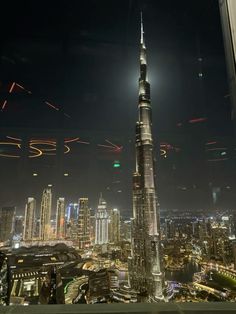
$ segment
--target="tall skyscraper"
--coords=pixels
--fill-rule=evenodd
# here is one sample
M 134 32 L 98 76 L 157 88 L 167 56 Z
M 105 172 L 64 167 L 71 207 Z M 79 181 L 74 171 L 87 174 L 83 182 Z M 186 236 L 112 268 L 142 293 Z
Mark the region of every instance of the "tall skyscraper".
M 23 235 L 23 241 L 32 240 L 34 236 L 35 226 L 36 226 L 35 221 L 36 204 L 36 200 L 34 198 L 30 197 L 29 196 L 27 203 L 25 207 L 24 228 Z
M 15 217 L 14 226 L 14 237 L 19 238 L 17 239 L 21 239 L 23 235 L 23 227 L 24 217 L 22 216 L 17 216 Z
M 56 221 L 56 235 L 57 239 L 64 239 L 65 237 L 65 200 L 64 198 L 60 198 L 57 200 L 57 204 Z
M 117 244 L 120 240 L 120 212 L 119 210 L 115 208 L 110 211 L 109 226 L 109 242 Z
M 96 223 L 95 240 L 95 244 L 104 244 L 108 243 L 108 223 L 109 217 L 107 209 L 107 205 L 106 201 L 102 198 L 102 194 L 99 199 L 99 202 L 96 214 Z
M 155 178 L 155 166 L 153 148 L 152 126 L 150 94 L 150 85 L 147 78 L 147 71 L 146 48 L 144 40 L 143 22 L 141 17 L 140 63 L 139 94 L 139 102 L 138 106 L 139 118 L 136 124 L 136 169 L 133 175 L 133 211 L 131 249 L 131 257 L 129 261 L 129 281 L 132 288 L 142 295 L 147 296 L 150 302 L 154 302 L 163 298 L 163 276 L 161 268 L 160 245 L 159 205 L 158 203 Z
M 228 74 L 228 78 L 230 91 L 230 95 L 232 106 L 234 125 L 235 131 L 236 133 L 236 30 L 236 4 L 235 0 L 219 0 L 221 18 L 223 34 L 225 50 L 226 61 Z
M 89 247 L 90 243 L 90 210 L 88 206 L 88 198 L 80 198 L 79 201 L 79 207 L 78 226 L 78 236 L 79 248 L 82 249 Z
M 66 213 L 66 237 L 73 240 L 77 240 L 78 236 L 78 203 L 70 203 L 67 208 Z
M 40 217 L 40 221 L 39 236 L 41 240 L 49 240 L 51 235 L 51 217 L 52 197 L 52 193 L 50 188 L 46 188 L 48 189 L 44 189 L 42 197 L 41 206 Z
M 0 241 L 4 242 L 7 241 L 11 241 L 12 239 L 13 232 L 14 226 L 15 211 L 15 207 L 3 207 L 1 211 L 0 220 L 1 223 L 0 228 Z

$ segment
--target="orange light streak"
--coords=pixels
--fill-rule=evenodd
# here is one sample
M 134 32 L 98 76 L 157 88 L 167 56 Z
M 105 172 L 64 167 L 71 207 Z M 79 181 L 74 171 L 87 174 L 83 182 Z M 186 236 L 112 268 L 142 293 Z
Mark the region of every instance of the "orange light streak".
M 1 111 L 2 110 L 3 111 L 7 103 L 7 100 L 4 100 L 2 107 Z
M 15 158 L 20 158 L 20 156 L 16 155 L 2 154 L 0 154 L 0 157 Z
M 77 143 L 79 143 L 89 145 L 90 143 L 91 142 L 79 141 L 81 140 L 77 141 Z
M 43 155 L 43 152 L 39 149 L 31 145 L 30 146 L 31 149 L 36 151 L 36 154 L 37 155 L 30 155 L 27 157 L 31 158 L 34 158 L 39 157 Z M 35 152 L 30 151 L 31 153 L 35 153 Z
M 7 138 L 18 141 L 23 141 L 21 139 L 10 136 L 6 136 Z
M 13 82 L 10 88 L 9 92 L 10 94 L 13 90 L 16 83 L 14 82 Z
M 65 139 L 64 142 L 67 143 L 74 142 L 79 140 L 79 137 L 75 138 L 69 139 Z
M 66 154 L 70 152 L 70 147 L 68 145 L 64 145 L 66 149 L 67 150 L 63 153 Z
M 32 92 L 28 90 L 21 85 L 17 83 L 16 84 L 16 85 L 27 92 L 27 93 L 32 94 Z

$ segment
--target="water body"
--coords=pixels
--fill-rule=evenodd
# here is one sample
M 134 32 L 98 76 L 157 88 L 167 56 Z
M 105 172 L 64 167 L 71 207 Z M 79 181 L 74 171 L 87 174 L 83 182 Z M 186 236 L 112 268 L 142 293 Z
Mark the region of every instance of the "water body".
M 194 273 L 196 272 L 200 272 L 201 268 L 196 262 L 192 261 L 191 261 L 186 264 L 185 265 L 183 269 L 175 271 L 171 271 L 167 270 L 165 272 L 165 280 L 171 281 L 175 281 L 183 283 L 192 282 L 192 278 Z

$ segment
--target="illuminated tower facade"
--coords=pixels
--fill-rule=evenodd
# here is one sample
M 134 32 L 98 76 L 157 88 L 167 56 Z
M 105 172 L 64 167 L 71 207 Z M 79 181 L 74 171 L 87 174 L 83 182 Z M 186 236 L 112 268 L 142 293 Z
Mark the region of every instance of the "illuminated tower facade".
M 90 209 L 88 206 L 88 198 L 80 198 L 79 201 L 79 207 L 78 226 L 78 236 L 79 248 L 82 249 L 83 249 L 90 246 Z
M 26 204 L 25 209 L 24 224 L 23 239 L 24 241 L 31 240 L 32 240 L 34 236 L 35 226 L 35 220 L 36 204 L 36 200 L 34 199 L 35 198 L 29 197 Z
M 117 244 L 120 242 L 120 211 L 116 208 L 115 208 L 110 211 L 109 228 L 109 242 Z
M 16 210 L 15 207 L 3 207 L 1 211 L 0 212 L 0 240 L 1 242 L 10 241 L 12 240 L 12 237 L 14 228 L 14 224 L 15 214 Z
M 107 204 L 105 200 L 100 195 L 98 207 L 96 214 L 95 240 L 95 244 L 104 244 L 108 243 L 108 225 L 109 217 L 107 209 Z
M 160 246 L 159 204 L 158 203 L 155 178 L 155 166 L 153 148 L 152 123 L 151 111 L 152 111 L 150 99 L 150 85 L 147 78 L 147 71 L 146 48 L 144 40 L 143 24 L 141 16 L 140 64 L 139 91 L 139 97 L 138 110 L 139 116 L 136 125 L 136 168 L 133 177 L 133 217 L 131 231 L 131 257 L 129 261 L 129 281 L 132 288 L 142 295 L 146 296 L 151 303 L 163 299 L 163 276 L 161 267 Z
M 65 199 L 63 198 L 58 198 L 57 203 L 56 221 L 56 235 L 57 239 L 64 239 L 65 237 Z
M 52 197 L 52 193 L 50 188 L 48 188 L 43 191 L 43 192 L 41 204 L 40 219 L 40 223 L 39 234 L 40 240 L 46 241 L 50 239 L 51 237 L 51 217 Z

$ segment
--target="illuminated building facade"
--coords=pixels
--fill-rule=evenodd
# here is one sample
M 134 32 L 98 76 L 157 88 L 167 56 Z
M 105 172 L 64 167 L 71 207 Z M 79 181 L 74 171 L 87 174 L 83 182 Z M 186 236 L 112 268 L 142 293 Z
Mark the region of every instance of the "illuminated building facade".
M 119 210 L 115 208 L 110 211 L 110 215 L 109 230 L 109 242 L 114 243 L 116 244 L 120 242 L 120 212 Z
M 35 219 L 36 205 L 36 201 L 34 198 L 30 197 L 29 197 L 26 204 L 25 209 L 24 225 L 23 238 L 24 241 L 31 240 L 33 239 L 35 230 Z
M 7 241 L 11 241 L 14 227 L 14 225 L 15 211 L 16 211 L 15 207 L 3 207 L 1 211 L 1 213 L 0 218 L 1 216 L 0 223 L 0 241 L 3 242 Z
M 57 239 L 64 239 L 65 237 L 65 199 L 63 198 L 59 198 L 57 201 L 57 205 L 56 222 L 56 235 Z
M 152 121 L 151 114 L 150 91 L 150 85 L 147 78 L 146 48 L 144 40 L 143 24 L 141 20 L 140 64 L 139 93 L 139 104 L 138 106 L 139 118 L 136 124 L 136 169 L 133 175 L 133 216 L 131 234 L 131 257 L 129 260 L 129 282 L 132 288 L 142 295 L 146 296 L 150 302 L 154 302 L 163 298 L 163 276 L 161 268 L 160 245 L 160 235 L 159 208 L 156 191 L 155 174 L 155 165 L 153 153 Z
M 70 203 L 67 208 L 67 222 L 72 222 L 73 220 L 73 222 L 78 220 L 78 203 Z
M 82 249 L 83 249 L 90 246 L 90 210 L 88 206 L 88 198 L 80 198 L 79 201 L 79 207 L 78 226 L 78 236 L 79 248 Z
M 78 203 L 70 203 L 67 208 L 66 213 L 66 237 L 73 240 L 77 240 L 78 236 Z
M 104 244 L 108 243 L 108 225 L 109 217 L 107 209 L 107 204 L 105 200 L 100 195 L 99 202 L 96 214 L 96 223 L 95 240 L 95 244 Z
M 43 192 L 41 204 L 40 219 L 39 236 L 41 240 L 49 240 L 51 235 L 51 217 L 52 197 L 52 193 L 50 188 L 48 188 L 43 191 Z
M 164 231 L 166 240 L 167 239 L 173 239 L 175 236 L 175 225 L 173 220 L 169 219 L 165 219 L 165 224 L 164 226 L 165 230 Z
M 15 217 L 14 228 L 14 237 L 18 237 L 16 238 L 21 239 L 23 234 L 23 229 L 24 217 L 22 216 L 17 216 Z
M 230 91 L 230 95 L 233 109 L 233 117 L 235 123 L 236 111 L 236 35 L 235 31 L 236 27 L 236 4 L 235 0 L 219 0 L 220 11 L 221 17 L 222 27 L 224 40 L 226 60 L 227 66 Z M 236 124 L 235 126 L 235 132 L 236 130 Z

